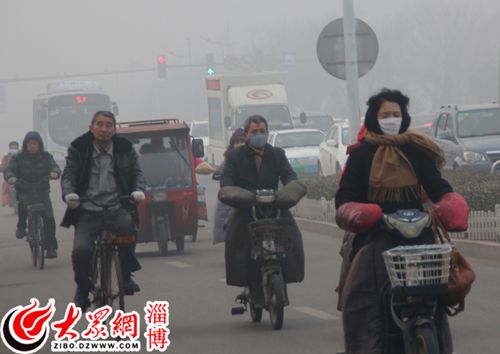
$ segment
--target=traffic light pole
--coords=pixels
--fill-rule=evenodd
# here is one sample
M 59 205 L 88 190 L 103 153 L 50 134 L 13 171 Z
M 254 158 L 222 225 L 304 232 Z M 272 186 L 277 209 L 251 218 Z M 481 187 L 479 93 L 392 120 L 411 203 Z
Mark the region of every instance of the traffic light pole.
M 360 129 L 359 95 L 358 77 L 359 79 L 357 60 L 356 27 L 356 21 L 355 21 L 353 0 L 343 0 L 343 7 L 344 47 L 345 59 L 346 81 L 347 95 L 350 109 L 349 122 L 350 143 L 352 144 L 356 143 L 357 138 L 357 134 Z

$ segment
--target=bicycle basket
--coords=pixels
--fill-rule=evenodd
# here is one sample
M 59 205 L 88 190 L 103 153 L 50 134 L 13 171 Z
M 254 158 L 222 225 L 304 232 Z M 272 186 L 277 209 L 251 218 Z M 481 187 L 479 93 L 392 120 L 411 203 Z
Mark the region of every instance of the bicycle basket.
M 262 251 L 274 253 L 290 253 L 293 249 L 294 241 L 294 237 L 296 233 L 296 227 L 292 218 L 269 218 L 267 219 L 263 219 L 253 222 L 248 225 L 251 244 L 254 251 L 262 252 Z M 269 247 L 272 242 L 274 250 Z
M 407 294 L 415 293 L 421 291 L 425 293 L 437 293 L 446 292 L 448 283 L 450 262 L 450 255 L 452 247 L 448 244 L 434 245 L 399 246 L 383 252 L 383 256 L 387 271 L 393 288 L 401 288 Z

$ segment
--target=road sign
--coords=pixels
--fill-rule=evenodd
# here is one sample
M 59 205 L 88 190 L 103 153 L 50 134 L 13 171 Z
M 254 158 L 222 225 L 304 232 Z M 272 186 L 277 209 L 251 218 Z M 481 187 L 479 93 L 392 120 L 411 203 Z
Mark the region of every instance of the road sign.
M 343 18 L 339 18 L 326 25 L 320 34 L 317 43 L 317 55 L 321 64 L 326 71 L 333 76 L 343 80 L 346 79 L 344 40 Z M 356 19 L 356 32 L 358 72 L 358 76 L 361 77 L 370 71 L 376 61 L 378 54 L 378 43 L 376 35 L 369 25 L 361 20 Z

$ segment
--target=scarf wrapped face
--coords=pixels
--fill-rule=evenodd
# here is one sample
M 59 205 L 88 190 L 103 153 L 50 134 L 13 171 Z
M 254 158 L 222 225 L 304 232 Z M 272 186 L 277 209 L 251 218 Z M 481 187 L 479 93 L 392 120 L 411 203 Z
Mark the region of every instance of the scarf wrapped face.
M 365 142 L 378 146 L 372 162 L 369 179 L 368 200 L 375 202 L 395 202 L 406 201 L 418 198 L 419 194 L 419 185 L 417 176 L 411 163 L 406 157 L 400 147 L 404 145 L 408 144 L 434 160 L 437 168 L 441 168 L 444 163 L 444 156 L 439 146 L 429 138 L 411 130 L 409 130 L 401 134 L 395 135 L 380 135 L 370 131 L 365 134 Z

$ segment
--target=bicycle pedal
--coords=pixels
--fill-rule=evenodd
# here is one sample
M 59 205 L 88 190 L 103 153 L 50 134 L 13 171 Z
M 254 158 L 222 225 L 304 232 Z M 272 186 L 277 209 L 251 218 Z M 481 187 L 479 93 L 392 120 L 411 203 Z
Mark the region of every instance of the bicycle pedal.
M 244 314 L 245 310 L 246 311 L 245 307 L 233 307 L 231 310 L 231 314 L 234 315 L 239 315 Z

